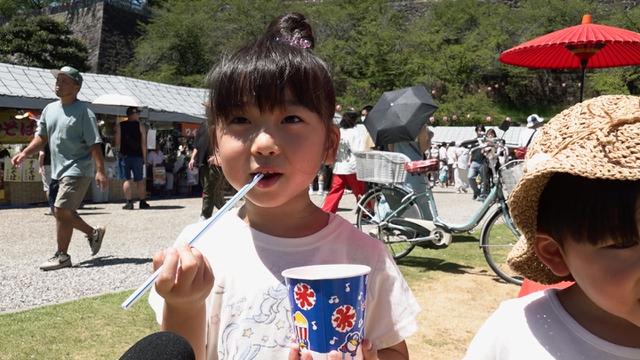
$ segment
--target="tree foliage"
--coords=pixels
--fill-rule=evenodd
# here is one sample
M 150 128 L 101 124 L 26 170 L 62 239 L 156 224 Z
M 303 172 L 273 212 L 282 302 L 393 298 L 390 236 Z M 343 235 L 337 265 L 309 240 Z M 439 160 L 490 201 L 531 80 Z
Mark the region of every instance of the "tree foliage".
M 51 6 L 74 2 L 74 0 L 63 0 L 59 1 L 41 0 L 0 0 L 0 16 L 6 16 L 10 17 L 16 14 L 30 11 L 35 10 L 39 10 Z
M 65 23 L 46 16 L 33 17 L 28 19 L 23 16 L 14 16 L 6 26 L 0 27 L 0 60 L 7 63 L 44 68 L 59 68 L 66 65 L 70 65 L 81 71 L 89 71 L 87 46 L 80 40 L 72 36 L 72 31 Z
M 585 86 L 585 98 L 602 94 L 619 93 L 640 94 L 640 71 L 635 67 L 613 69 L 589 70 L 585 84 L 581 84 L 580 71 L 566 70 L 531 70 L 500 63 L 499 56 L 502 52 L 523 42 L 559 29 L 579 24 L 583 14 L 592 14 L 595 23 L 620 27 L 640 32 L 640 7 L 625 9 L 619 1 L 605 2 L 593 0 L 520 0 L 518 7 L 510 7 L 501 2 L 470 0 L 445 0 L 430 2 L 425 11 L 419 12 L 386 0 L 350 0 L 315 2 L 292 2 L 237 0 L 155 0 L 154 17 L 150 24 L 143 26 L 144 36 L 139 39 L 134 61 L 124 71 L 125 75 L 187 86 L 202 86 L 207 73 L 223 53 L 259 36 L 272 18 L 284 12 L 293 10 L 303 12 L 312 23 L 316 40 L 316 51 L 332 69 L 339 102 L 346 108 L 373 105 L 383 92 L 420 84 L 432 92 L 440 107 L 433 124 L 446 124 L 442 119 L 446 115 L 449 125 L 454 114 L 459 124 L 486 123 L 487 116 L 497 122 L 509 116 L 522 122 L 531 111 L 547 117 L 578 100 L 580 86 Z
M 266 27 L 273 17 L 285 11 L 280 3 L 264 2 L 257 2 L 246 0 L 221 1 L 217 0 L 194 0 L 190 1 L 164 1 L 154 7 L 154 16 L 147 25 L 140 25 L 144 35 L 139 39 L 135 54 L 135 60 L 121 72 L 125 75 L 137 77 L 149 80 L 187 86 L 203 86 L 205 76 L 224 51 L 242 44 L 248 39 L 257 37 Z

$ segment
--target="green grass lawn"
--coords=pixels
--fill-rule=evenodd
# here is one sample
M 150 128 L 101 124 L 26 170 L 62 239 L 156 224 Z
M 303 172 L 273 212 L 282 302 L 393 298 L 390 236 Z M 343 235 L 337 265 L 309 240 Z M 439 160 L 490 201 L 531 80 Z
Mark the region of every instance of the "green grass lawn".
M 491 271 L 479 246 L 479 242 L 477 238 L 471 235 L 459 235 L 454 237 L 452 244 L 447 248 L 438 250 L 426 249 L 417 246 L 406 256 L 397 262 L 405 278 L 410 285 L 414 282 L 424 281 L 430 279 L 433 272 L 459 273 L 463 273 L 470 269 L 477 268 L 485 268 L 489 271 Z
M 82 299 L 55 305 L 41 307 L 25 311 L 0 315 L 0 359 L 118 359 L 130 346 L 143 337 L 158 330 L 154 315 L 147 302 L 147 295 L 125 312 L 119 305 L 131 294 L 132 290 L 123 292 Z M 450 247 L 442 250 L 429 250 L 418 247 L 398 263 L 410 286 L 421 281 L 428 281 L 434 272 L 462 273 L 469 269 L 484 268 L 491 272 L 484 259 L 476 238 L 470 235 L 456 237 Z
M 41 307 L 16 313 L 0 315 L 0 359 L 117 359 L 133 344 L 142 337 L 159 330 L 152 311 L 146 302 L 147 295 L 126 312 L 119 305 L 130 295 L 131 291 L 121 293 L 109 294 L 48 306 Z

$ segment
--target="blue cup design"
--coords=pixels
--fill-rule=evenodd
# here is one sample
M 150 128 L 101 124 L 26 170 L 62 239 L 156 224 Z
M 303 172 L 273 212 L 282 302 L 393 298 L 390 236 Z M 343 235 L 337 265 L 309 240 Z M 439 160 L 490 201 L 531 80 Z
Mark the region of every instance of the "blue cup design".
M 371 269 L 365 265 L 336 264 L 334 265 L 318 265 L 294 268 L 286 270 L 282 273 L 286 283 L 290 302 L 293 325 L 297 342 L 301 350 L 305 348 L 317 353 L 325 354 L 333 350 L 339 351 L 344 359 L 355 359 L 357 349 L 364 338 L 364 323 L 366 303 L 366 291 L 368 275 Z

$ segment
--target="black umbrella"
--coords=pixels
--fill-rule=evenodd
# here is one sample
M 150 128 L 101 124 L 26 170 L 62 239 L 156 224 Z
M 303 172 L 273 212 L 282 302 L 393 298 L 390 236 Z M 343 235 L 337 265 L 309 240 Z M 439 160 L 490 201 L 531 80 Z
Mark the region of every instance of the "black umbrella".
M 421 129 L 438 108 L 438 106 L 427 92 L 425 88 L 420 85 L 393 91 L 385 92 L 368 115 L 364 123 L 368 131 L 376 145 L 380 146 L 403 141 L 411 141 L 415 140 Z

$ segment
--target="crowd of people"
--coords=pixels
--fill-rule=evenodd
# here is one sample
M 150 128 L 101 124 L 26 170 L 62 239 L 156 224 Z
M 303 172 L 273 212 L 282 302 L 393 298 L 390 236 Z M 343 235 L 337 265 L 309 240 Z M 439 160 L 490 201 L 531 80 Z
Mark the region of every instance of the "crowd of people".
M 193 245 L 179 244 L 154 254 L 154 268 L 164 267 L 148 299 L 162 330 L 179 335 L 164 342 L 179 342 L 191 358 L 207 359 L 247 357 L 265 359 L 313 360 L 307 341 L 290 341 L 302 324 L 293 321 L 281 272 L 292 267 L 326 264 L 356 264 L 370 266 L 363 334 L 332 353 L 330 358 L 409 359 L 406 339 L 417 331 L 420 307 L 386 247 L 334 213 L 347 185 L 357 198 L 366 188 L 355 176 L 354 153 L 372 148 L 353 108 L 339 115 L 329 66 L 314 53 L 315 42 L 310 24 L 302 14 L 290 12 L 275 18 L 260 38 L 225 55 L 209 75 L 208 122 L 201 129 L 188 168 L 199 165 L 210 182 L 221 173 L 236 190 L 250 182 L 258 172 L 264 176 L 246 195 L 244 205 L 226 213 L 202 235 L 210 240 Z M 550 285 L 569 279 L 575 283 L 564 289 L 550 289 L 504 302 L 482 326 L 468 348 L 466 359 L 640 359 L 640 322 L 638 296 L 640 273 L 640 233 L 638 207 L 640 196 L 640 159 L 635 155 L 640 144 L 640 102 L 636 96 L 602 96 L 574 105 L 541 127 L 542 118 L 531 115 L 523 142 L 527 148 L 524 176 L 511 194 L 509 205 L 515 223 L 523 235 L 509 256 L 509 265 L 528 279 Z M 11 161 L 14 167 L 49 144 L 51 159 L 50 195 L 56 220 L 58 249 L 40 268 L 47 271 L 72 265 L 67 251 L 74 228 L 86 234 L 93 255 L 99 251 L 106 229 L 88 225 L 75 213 L 92 179 L 103 189 L 107 186 L 96 118 L 77 97 L 83 78 L 76 69 L 65 67 L 54 72 L 59 100 L 44 108 L 35 139 Z M 422 178 L 410 177 L 406 185 L 419 192 L 427 185 L 454 186 L 462 194 L 471 188 L 474 199 L 483 200 L 488 190 L 489 173 L 511 156 L 492 128 L 476 127 L 478 146 L 466 147 L 461 143 L 432 144 L 433 132 L 425 125 L 415 140 L 385 144 L 385 151 L 401 152 L 413 160 L 437 156 L 441 166 L 428 185 Z M 122 162 L 137 184 L 136 168 L 152 157 L 125 144 L 127 132 L 143 140 L 134 109 L 128 112 L 132 124 L 118 128 L 116 145 L 129 161 Z M 332 178 L 329 193 L 322 210 L 311 201 L 309 184 L 330 164 L 332 175 L 322 172 L 322 181 Z M 204 200 L 201 215 L 205 219 L 220 199 Z M 150 354 L 149 340 L 132 352 Z M 366 124 L 369 107 L 364 107 L 359 115 Z M 161 165 L 160 158 L 153 157 L 152 164 Z M 498 146 L 483 146 L 495 141 Z

